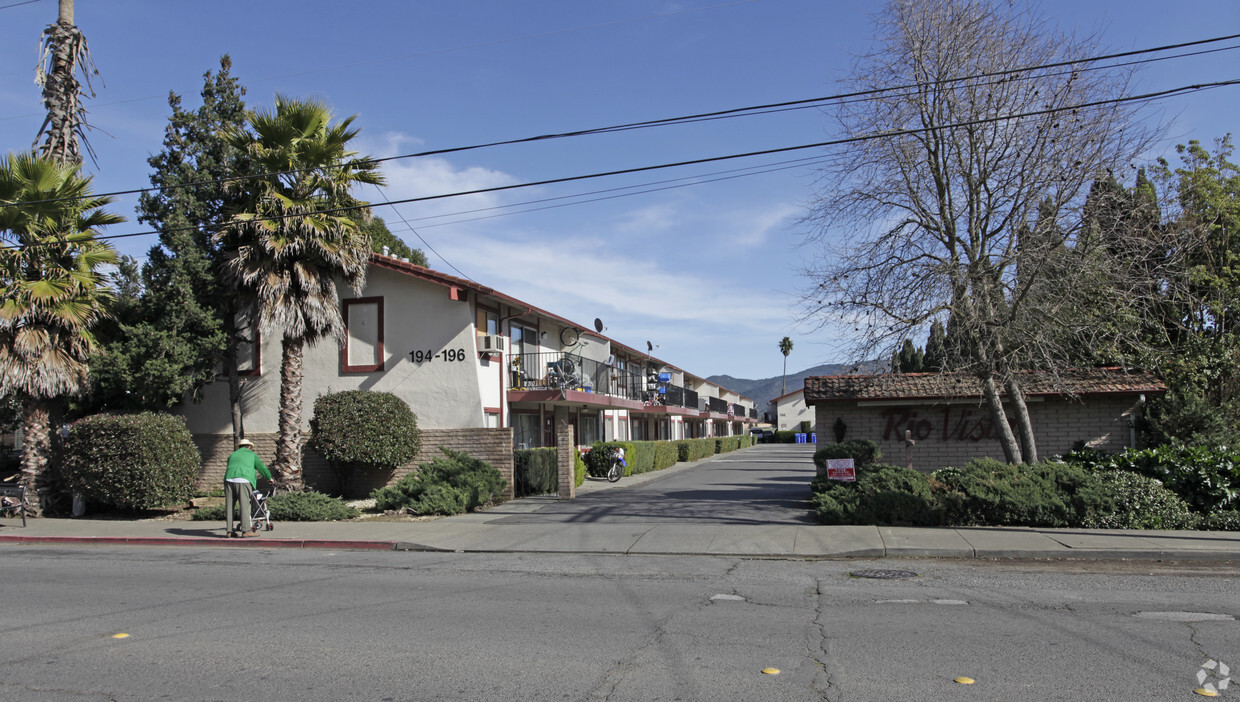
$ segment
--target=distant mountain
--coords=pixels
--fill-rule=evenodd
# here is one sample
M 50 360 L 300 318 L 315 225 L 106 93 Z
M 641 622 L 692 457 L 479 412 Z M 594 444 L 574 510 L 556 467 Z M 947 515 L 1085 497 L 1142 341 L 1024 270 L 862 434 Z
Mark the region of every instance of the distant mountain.
M 769 402 L 781 395 L 782 376 L 764 379 L 747 379 L 737 378 L 727 375 L 717 375 L 706 378 L 709 381 L 753 399 L 759 413 L 767 411 Z M 794 373 L 789 371 L 786 380 L 786 388 L 789 393 L 804 387 L 804 379 L 811 376 L 842 375 L 857 372 L 858 364 L 824 364 Z M 877 369 L 878 362 L 871 362 L 862 365 Z M 875 372 L 866 370 L 862 367 L 861 372 Z

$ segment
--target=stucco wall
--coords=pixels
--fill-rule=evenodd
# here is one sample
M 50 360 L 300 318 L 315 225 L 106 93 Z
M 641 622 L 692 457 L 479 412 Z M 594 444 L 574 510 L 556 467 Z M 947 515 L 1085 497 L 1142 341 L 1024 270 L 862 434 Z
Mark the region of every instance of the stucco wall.
M 800 422 L 809 421 L 813 426 L 816 421 L 815 412 L 805 404 L 803 391 L 787 397 L 779 401 L 777 405 L 777 429 L 793 431 L 799 430 Z
M 869 439 L 879 443 L 885 463 L 906 465 L 905 430 L 911 430 L 916 443 L 912 448 L 912 464 L 915 469 L 929 471 L 950 465 L 962 466 L 975 457 L 1004 458 L 986 407 L 978 403 L 926 404 L 881 404 L 859 405 L 855 402 L 815 405 L 815 424 L 819 442 L 835 440 L 833 426 L 838 418 L 847 425 L 845 440 Z M 1129 446 L 1131 441 L 1129 417 L 1137 409 L 1138 399 L 1132 396 L 1100 396 L 1078 400 L 1052 398 L 1027 403 L 1041 458 L 1068 452 L 1079 440 L 1106 451 L 1119 451 Z
M 374 297 L 383 298 L 384 342 L 384 368 L 379 371 L 342 373 L 341 345 L 331 338 L 305 348 L 303 385 L 303 430 L 308 430 L 314 402 L 319 395 L 348 390 L 388 391 L 407 401 L 423 428 L 483 427 L 482 374 L 498 389 L 499 371 L 495 361 L 487 365 L 477 355 L 474 328 L 474 307 L 470 302 L 451 300 L 445 287 L 372 266 L 365 289 L 356 297 L 349 289 L 341 290 L 341 298 Z M 264 334 L 261 355 L 261 375 L 246 377 L 242 405 L 247 433 L 262 434 L 278 432 L 278 406 L 281 339 Z M 184 415 L 192 434 L 231 433 L 226 382 L 215 382 L 202 391 L 202 402 L 184 404 L 177 410 Z M 432 359 L 419 362 L 409 355 L 415 350 Z M 451 361 L 440 353 L 451 349 Z M 499 397 L 496 388 L 491 399 Z
M 412 462 L 393 471 L 359 471 L 345 488 L 346 496 L 362 499 L 375 489 L 395 482 L 421 464 L 443 455 L 439 447 L 461 451 L 489 463 L 498 469 L 508 483 L 503 498 L 513 499 L 513 430 L 509 428 L 494 429 L 471 428 L 467 429 L 422 429 L 422 449 Z M 232 450 L 231 436 L 217 435 L 193 435 L 203 460 L 199 481 L 200 487 L 209 489 L 222 485 L 227 459 Z M 331 467 L 315 450 L 306 445 L 303 449 L 303 474 L 308 487 L 335 494 L 339 491 L 338 479 Z M 275 458 L 276 434 L 248 434 L 247 438 L 254 442 L 256 454 L 269 466 Z

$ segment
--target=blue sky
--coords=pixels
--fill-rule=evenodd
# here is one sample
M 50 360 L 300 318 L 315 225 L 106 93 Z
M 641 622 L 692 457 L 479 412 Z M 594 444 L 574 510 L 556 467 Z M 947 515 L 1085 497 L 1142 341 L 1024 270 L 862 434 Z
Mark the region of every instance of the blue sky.
M 855 55 L 870 48 L 871 16 L 881 3 L 814 0 L 633 0 L 609 3 L 568 0 L 235 1 L 78 0 L 76 21 L 85 33 L 102 78 L 89 105 L 98 164 L 88 164 L 100 193 L 149 186 L 146 158 L 160 149 L 170 89 L 196 109 L 202 74 L 228 52 L 251 106 L 270 105 L 274 94 L 321 98 L 342 115 L 357 114 L 362 153 L 388 156 L 833 94 Z M 698 375 L 724 374 L 753 378 L 780 375 L 783 360 L 776 343 L 785 335 L 795 340 L 788 370 L 845 361 L 846 337 L 798 324 L 793 311 L 807 232 L 797 219 L 813 196 L 813 166 L 719 180 L 723 172 L 814 155 L 802 152 L 376 209 L 398 236 L 428 253 L 433 268 L 462 275 L 584 324 L 603 318 L 609 336 L 634 347 L 657 344 L 656 356 Z M 810 110 L 492 148 L 384 164 L 389 187 L 359 193 L 370 201 L 408 198 L 819 142 L 832 138 L 832 124 L 819 110 Z M 1105 48 L 1121 51 L 1240 33 L 1240 1 L 1043 0 L 1041 12 L 1066 31 L 1101 32 Z M 56 0 L 0 7 L 0 149 L 27 149 L 43 117 L 33 73 L 39 32 L 56 17 Z M 1151 157 L 1174 154 L 1174 143 L 1213 139 L 1235 129 L 1240 90 L 1234 86 L 1164 102 L 1148 115 L 1169 125 L 1167 140 Z M 1142 91 L 1240 77 L 1240 51 L 1154 64 L 1139 78 Z M 108 233 L 139 232 L 132 196 L 123 196 L 112 208 L 131 219 Z M 118 239 L 120 252 L 143 258 L 155 237 Z M 547 208 L 574 200 L 534 201 L 605 190 L 584 203 Z M 716 181 L 683 186 L 688 178 Z

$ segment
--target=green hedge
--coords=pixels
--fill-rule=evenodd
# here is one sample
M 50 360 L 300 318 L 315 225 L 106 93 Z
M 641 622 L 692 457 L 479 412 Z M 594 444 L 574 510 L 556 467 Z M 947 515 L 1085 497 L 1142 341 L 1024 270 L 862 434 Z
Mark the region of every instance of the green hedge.
M 87 501 L 126 510 L 155 509 L 185 502 L 193 496 L 202 460 L 182 417 L 162 413 L 144 412 L 124 415 L 103 414 L 86 417 L 73 424 L 65 445 L 64 477 L 71 489 L 81 494 Z
M 534 449 L 523 449 L 514 451 L 514 496 L 519 497 L 554 493 L 558 491 L 557 448 L 536 448 Z
M 776 443 L 796 443 L 796 432 L 788 430 L 776 430 L 771 438 L 771 442 Z
M 603 476 L 610 464 L 609 456 L 612 448 L 618 446 L 624 448 L 627 467 L 626 475 L 632 475 L 665 469 L 679 462 L 692 462 L 721 453 L 751 446 L 756 443 L 752 436 L 687 439 L 672 441 L 625 441 L 595 442 L 584 456 L 587 474 L 597 477 Z

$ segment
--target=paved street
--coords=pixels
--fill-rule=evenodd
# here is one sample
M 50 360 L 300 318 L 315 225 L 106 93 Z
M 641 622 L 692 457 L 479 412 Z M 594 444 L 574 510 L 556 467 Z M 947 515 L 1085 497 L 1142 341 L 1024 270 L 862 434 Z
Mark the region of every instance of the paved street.
M 965 700 L 1192 699 L 1197 673 L 1209 659 L 1240 667 L 1240 597 L 1232 565 L 1171 566 L 1124 563 L 985 563 L 944 560 L 810 561 L 707 557 L 394 553 L 318 550 L 28 547 L 3 551 L 0 584 L 5 600 L 0 659 L 0 699 L 66 702 L 88 700 L 682 700 Z M 907 579 L 874 579 L 849 576 L 874 569 L 906 571 Z M 960 675 L 977 680 L 967 687 L 952 681 Z
M 598 481 L 590 479 L 578 499 L 555 503 L 530 513 L 506 517 L 495 523 L 504 524 L 572 523 L 577 524 L 677 524 L 770 525 L 813 524 L 809 511 L 809 482 L 814 477 L 813 446 L 805 444 L 771 444 L 717 456 L 708 462 L 668 475 L 634 476 L 620 480 L 621 489 L 592 491 Z M 625 482 L 649 477 L 655 479 L 634 487 L 625 486 Z

